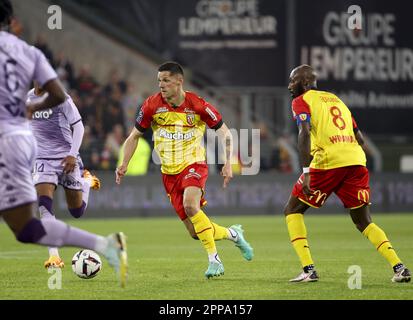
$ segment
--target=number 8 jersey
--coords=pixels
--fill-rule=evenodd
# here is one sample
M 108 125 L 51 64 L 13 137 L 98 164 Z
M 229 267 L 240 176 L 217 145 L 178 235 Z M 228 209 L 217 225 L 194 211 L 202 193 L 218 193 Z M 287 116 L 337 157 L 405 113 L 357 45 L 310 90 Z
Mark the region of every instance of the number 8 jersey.
M 313 157 L 310 167 L 318 169 L 330 169 L 355 165 L 366 166 L 366 157 L 364 152 L 356 139 L 354 131 L 357 127 L 349 109 L 336 95 L 328 92 L 316 90 L 309 90 L 292 101 L 292 108 L 293 116 L 297 123 L 306 122 L 310 122 L 311 142 L 311 154 Z
M 25 118 L 26 103 L 25 105 L 27 91 L 28 91 L 34 79 L 42 86 L 50 80 L 57 78 L 56 74 L 41 51 L 34 47 L 29 45 L 15 36 L 5 31 L 0 31 L 0 136 L 6 133 L 11 133 L 15 131 L 30 131 L 28 122 Z

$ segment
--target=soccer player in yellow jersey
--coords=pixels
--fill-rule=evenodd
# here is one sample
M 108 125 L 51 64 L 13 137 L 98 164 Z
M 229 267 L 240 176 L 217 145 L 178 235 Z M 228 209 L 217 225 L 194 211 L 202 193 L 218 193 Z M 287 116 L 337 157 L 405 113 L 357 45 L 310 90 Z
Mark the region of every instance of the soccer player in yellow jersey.
M 364 144 L 363 137 L 349 109 L 337 96 L 331 93 L 317 90 L 316 81 L 316 74 L 311 66 L 302 65 L 292 70 L 288 88 L 293 97 L 292 106 L 293 115 L 298 125 L 298 147 L 300 160 L 303 166 L 303 173 L 293 188 L 291 195 L 285 207 L 284 212 L 291 242 L 300 260 L 303 270 L 296 278 L 289 280 L 293 282 L 313 282 L 319 279 L 311 256 L 307 238 L 307 233 L 303 217 L 305 211 L 310 207 L 318 208 L 322 206 L 333 191 L 339 197 L 345 208 L 349 209 L 351 218 L 357 228 L 374 246 L 379 252 L 390 264 L 394 270 L 393 282 L 409 282 L 411 278 L 410 272 L 404 265 L 397 255 L 383 230 L 373 223 L 369 211 L 370 201 L 369 174 L 366 166 L 366 159 L 362 146 Z
M 232 137 L 230 132 L 216 108 L 195 94 L 183 90 L 184 74 L 182 67 L 177 62 L 165 62 L 158 69 L 158 80 L 160 92 L 147 98 L 140 109 L 135 125 L 124 145 L 124 159 L 121 165 L 116 169 L 116 183 L 120 183 L 128 168 L 128 164 L 136 149 L 139 139 L 147 128 L 152 127 L 155 147 L 161 161 L 161 170 L 165 189 L 176 212 L 193 238 L 201 241 L 208 254 L 209 264 L 204 276 L 208 278 L 224 275 L 224 267 L 218 255 L 215 240 L 227 239 L 233 241 L 247 261 L 253 258 L 253 249 L 245 239 L 241 225 L 234 225 L 228 228 L 223 227 L 211 221 L 200 208 L 207 203 L 203 198 L 205 185 L 208 175 L 208 167 L 206 163 L 205 151 L 201 144 L 206 126 L 216 130 L 220 141 L 225 141 L 226 159 L 221 174 L 224 178 L 224 189 L 232 177 L 231 161 L 232 145 Z

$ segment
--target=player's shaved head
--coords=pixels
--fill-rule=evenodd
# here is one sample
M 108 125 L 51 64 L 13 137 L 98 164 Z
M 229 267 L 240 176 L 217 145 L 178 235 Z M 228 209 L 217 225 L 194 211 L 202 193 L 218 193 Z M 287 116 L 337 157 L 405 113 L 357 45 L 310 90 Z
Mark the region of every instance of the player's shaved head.
M 13 15 L 13 8 L 11 2 L 8 0 L 0 0 L 0 27 L 5 25 L 9 25 L 12 17 Z
M 317 76 L 313 68 L 307 64 L 303 64 L 293 69 L 291 73 L 291 78 L 294 74 L 295 75 L 297 76 L 299 80 L 308 82 L 315 85 L 316 83 Z
M 288 88 L 294 98 L 299 96 L 305 92 L 309 90 L 317 87 L 317 75 L 313 68 L 309 65 L 303 64 L 293 69 L 290 75 L 290 79 Z

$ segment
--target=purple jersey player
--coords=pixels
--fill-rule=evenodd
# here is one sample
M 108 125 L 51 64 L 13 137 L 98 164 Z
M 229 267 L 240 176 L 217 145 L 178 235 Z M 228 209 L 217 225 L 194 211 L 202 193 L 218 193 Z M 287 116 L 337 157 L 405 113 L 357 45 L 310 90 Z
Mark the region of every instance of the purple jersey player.
M 114 267 L 118 274 L 121 286 L 125 286 L 127 274 L 127 259 L 125 237 L 122 233 L 112 234 L 106 237 L 96 235 L 70 226 L 60 221 L 52 219 L 38 220 L 35 216 L 37 209 L 37 198 L 31 175 L 31 171 L 36 155 L 36 142 L 26 118 L 39 111 L 50 109 L 62 103 L 67 99 L 56 74 L 40 51 L 6 31 L 10 24 L 13 14 L 12 6 L 9 0 L 0 0 L 0 176 L 2 182 L 0 186 L 0 214 L 18 240 L 24 243 L 34 243 L 46 246 L 60 247 L 65 246 L 73 246 L 95 250 L 106 257 L 110 265 Z M 32 81 L 36 81 L 48 94 L 44 100 L 27 105 L 25 103 L 26 94 Z
M 100 181 L 87 170 L 83 170 L 83 165 L 79 153 L 79 149 L 83 138 L 84 130 L 81 117 L 76 106 L 70 96 L 66 94 L 66 101 L 56 107 L 36 112 L 32 115 L 31 127 L 37 143 L 38 149 L 33 171 L 33 178 L 39 201 L 39 210 L 42 219 L 55 219 L 52 205 L 54 192 L 58 184 L 62 185 L 65 190 L 67 205 L 72 217 L 79 218 L 84 214 L 88 201 L 90 188 L 97 190 L 100 186 Z M 64 264 L 56 247 L 49 247 L 49 257 L 43 265 L 47 268 L 52 267 L 63 268 Z M 27 98 L 27 103 L 33 103 L 40 99 L 44 99 L 47 94 L 35 81 L 35 88 L 29 91 Z

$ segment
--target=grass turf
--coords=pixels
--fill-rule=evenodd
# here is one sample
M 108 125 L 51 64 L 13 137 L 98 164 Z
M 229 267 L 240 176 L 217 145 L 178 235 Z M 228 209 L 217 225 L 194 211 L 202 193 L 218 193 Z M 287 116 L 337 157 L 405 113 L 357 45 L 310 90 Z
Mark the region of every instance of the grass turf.
M 299 262 L 289 241 L 284 219 L 280 216 L 213 217 L 214 221 L 222 225 L 241 223 L 246 231 L 246 238 L 255 249 L 255 256 L 252 262 L 244 261 L 236 247 L 229 241 L 221 241 L 216 244 L 225 267 L 225 276 L 208 280 L 203 277 L 207 266 L 207 257 L 199 242 L 190 238 L 181 222 L 174 218 L 121 219 L 101 220 L 70 220 L 69 223 L 103 235 L 116 231 L 123 231 L 128 235 L 129 280 L 126 289 L 119 288 L 113 271 L 102 257 L 103 268 L 96 278 L 85 280 L 76 277 L 71 270 L 71 259 L 77 248 L 61 248 L 61 255 L 67 265 L 62 272 L 62 288 L 53 290 L 48 289 L 49 274 L 42 266 L 47 257 L 47 249 L 39 246 L 19 244 L 4 223 L 0 224 L 0 299 L 134 299 L 157 300 L 183 299 L 187 300 L 234 299 L 316 299 L 413 299 L 413 283 L 391 284 L 392 270 L 386 261 L 376 251 L 372 245 L 356 229 L 347 215 L 316 215 L 309 213 L 305 217 L 313 257 L 321 279 L 318 283 L 292 284 L 287 281 L 301 272 Z M 374 222 L 384 229 L 397 252 L 406 265 L 413 266 L 413 252 L 411 248 L 413 241 L 413 215 L 404 214 L 373 215 Z M 348 285 L 348 268 L 353 265 L 361 266 L 362 273 L 362 289 L 349 290 Z

